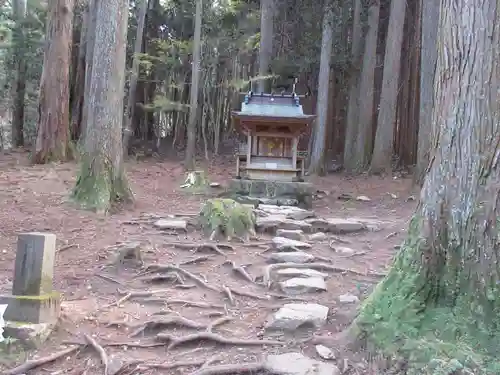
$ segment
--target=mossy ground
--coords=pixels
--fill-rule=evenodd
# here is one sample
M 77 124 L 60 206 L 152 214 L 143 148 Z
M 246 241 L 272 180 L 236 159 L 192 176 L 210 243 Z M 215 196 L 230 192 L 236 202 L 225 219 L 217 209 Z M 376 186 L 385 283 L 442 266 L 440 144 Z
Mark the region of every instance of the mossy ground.
M 256 219 L 255 215 L 250 207 L 241 204 L 231 199 L 219 198 L 208 200 L 203 206 L 199 216 L 201 226 L 206 233 L 211 235 L 218 234 L 223 234 L 228 238 L 237 237 L 244 238 L 255 234 L 255 227 Z
M 408 238 L 397 256 L 389 273 L 363 304 L 357 318 L 352 326 L 351 333 L 372 353 L 380 354 L 389 359 L 397 361 L 403 359 L 406 364 L 405 369 L 398 372 L 411 375 L 423 374 L 436 375 L 469 374 L 500 375 L 500 360 L 497 355 L 500 351 L 500 323 L 499 294 L 493 298 L 481 299 L 481 293 L 476 294 L 460 288 L 460 283 L 449 284 L 449 274 L 438 275 L 430 273 L 428 269 L 422 266 L 422 242 L 419 238 L 419 222 L 414 218 Z M 449 268 L 449 273 L 456 275 L 457 271 Z
M 89 155 L 82 155 L 80 159 L 80 171 L 71 198 L 84 209 L 91 210 L 102 213 L 106 213 L 114 206 L 121 203 L 129 203 L 134 199 L 123 170 L 115 170 L 112 164 L 109 160 L 97 160 Z

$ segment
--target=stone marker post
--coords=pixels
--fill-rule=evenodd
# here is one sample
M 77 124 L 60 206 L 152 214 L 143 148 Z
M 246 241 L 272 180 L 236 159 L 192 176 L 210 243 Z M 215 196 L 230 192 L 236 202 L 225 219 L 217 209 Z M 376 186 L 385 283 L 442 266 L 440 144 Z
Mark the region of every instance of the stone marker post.
M 52 324 L 57 321 L 60 309 L 60 294 L 53 290 L 53 279 L 56 248 L 56 235 L 49 233 L 32 232 L 20 234 L 18 238 L 12 295 L 6 296 L 0 296 L 0 304 L 4 303 L 9 304 L 3 318 L 7 321 L 32 324 Z

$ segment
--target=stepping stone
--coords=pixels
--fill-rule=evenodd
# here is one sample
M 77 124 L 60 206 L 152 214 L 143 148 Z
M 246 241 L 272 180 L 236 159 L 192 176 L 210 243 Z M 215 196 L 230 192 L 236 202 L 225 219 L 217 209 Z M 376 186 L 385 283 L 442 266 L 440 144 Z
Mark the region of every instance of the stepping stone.
M 158 219 L 154 224 L 155 227 L 161 230 L 182 230 L 186 231 L 187 229 L 187 221 L 185 220 L 173 219 Z
M 287 268 L 283 269 L 276 270 L 276 274 L 280 276 L 297 277 L 319 277 L 324 278 L 328 277 L 328 274 L 312 269 Z
M 269 373 L 279 375 L 340 375 L 341 373 L 338 367 L 330 363 L 326 363 L 307 357 L 300 353 L 291 352 L 277 355 L 268 355 L 265 361 L 265 370 Z
M 355 303 L 359 302 L 359 298 L 357 296 L 347 293 L 348 294 L 340 295 L 339 297 L 339 301 L 342 303 Z
M 328 239 L 328 236 L 323 232 L 316 232 L 318 233 L 314 233 L 309 236 L 309 240 L 312 241 L 317 241 L 315 242 L 323 241 Z
M 299 241 L 304 241 L 305 239 L 304 233 L 303 231 L 299 229 L 295 230 L 282 229 L 278 229 L 275 234 L 279 237 L 287 238 L 292 240 Z
M 338 246 L 334 246 L 333 249 L 336 252 L 346 255 L 351 255 L 356 253 L 357 252 L 353 249 L 348 247 Z
M 353 219 L 330 218 L 327 219 L 328 227 L 328 231 L 335 234 L 343 234 L 354 233 L 363 231 L 367 229 L 367 225 L 360 221 Z
M 266 324 L 266 329 L 273 330 L 295 331 L 297 329 L 302 326 L 312 326 L 316 328 L 319 328 L 324 325 L 327 319 L 329 308 L 322 305 L 311 303 L 292 303 L 290 304 L 286 304 L 276 312 L 275 312 L 271 318 Z
M 312 255 L 304 252 L 298 251 L 300 252 L 290 252 L 272 253 L 269 258 L 269 261 L 276 263 L 299 263 L 299 264 L 311 262 L 316 258 Z
M 302 294 L 311 293 L 322 292 L 327 291 L 327 287 L 325 281 L 323 277 L 310 277 L 304 278 L 300 277 L 296 277 L 279 283 L 281 289 L 285 294 L 292 295 L 298 295 Z
M 323 345 L 316 345 L 315 348 L 317 353 L 322 359 L 329 360 L 335 359 L 335 355 L 332 350 L 327 347 Z
M 289 205 L 285 205 L 281 206 L 265 204 L 259 204 L 258 209 L 263 211 L 269 214 L 278 214 L 286 216 L 286 215 L 301 212 L 309 212 L 305 210 L 304 209 Z
M 286 215 L 287 218 L 290 219 L 294 220 L 298 220 L 300 221 L 308 218 L 312 218 L 316 216 L 314 212 L 313 211 L 305 210 L 300 210 L 302 211 L 291 212 Z
M 297 221 L 288 219 L 283 215 L 260 216 L 259 211 L 256 211 L 257 218 L 256 225 L 257 231 L 261 232 L 274 232 L 279 229 L 294 230 L 301 230 L 309 232 L 312 230 L 312 225 L 304 221 Z
M 304 250 L 312 248 L 312 245 L 308 243 L 304 242 L 283 237 L 281 237 L 277 236 L 272 239 L 272 247 L 277 250 L 280 251 L 294 250 L 295 249 Z

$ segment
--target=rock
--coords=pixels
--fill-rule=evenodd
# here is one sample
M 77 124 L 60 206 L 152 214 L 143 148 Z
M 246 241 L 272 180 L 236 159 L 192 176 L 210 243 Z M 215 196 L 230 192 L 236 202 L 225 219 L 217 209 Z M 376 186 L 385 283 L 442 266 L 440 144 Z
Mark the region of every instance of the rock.
M 268 355 L 265 361 L 265 368 L 267 372 L 278 375 L 340 375 L 341 373 L 337 366 L 330 363 L 326 363 L 307 357 L 300 353 L 291 352 L 277 355 Z
M 351 255 L 357 252 L 353 249 L 348 247 L 338 246 L 336 246 L 332 249 L 336 252 L 341 253 L 345 255 Z
M 13 322 L 6 322 L 4 329 L 4 337 L 19 340 L 22 347 L 28 350 L 39 349 L 47 340 L 56 327 L 56 323 L 40 323 L 36 324 Z
M 326 360 L 330 360 L 335 359 L 335 355 L 332 350 L 327 347 L 323 345 L 316 345 L 315 347 L 316 351 L 320 357 Z
M 309 240 L 312 241 L 323 241 L 327 239 L 328 238 L 326 234 L 323 232 L 316 232 L 318 233 L 314 233 L 309 236 Z
M 353 199 L 352 195 L 344 193 L 341 193 L 343 194 L 339 195 L 337 199 L 340 200 L 344 201 L 348 201 Z
M 304 278 L 300 277 L 296 277 L 279 283 L 281 289 L 285 294 L 292 295 L 296 295 L 308 293 L 321 292 L 326 291 L 327 289 L 325 281 L 323 277 L 310 277 Z
M 288 252 L 272 253 L 269 258 L 270 261 L 276 263 L 304 263 L 311 262 L 315 259 L 313 255 L 303 252 L 299 251 L 297 252 Z
M 186 220 L 172 219 L 158 219 L 154 224 L 154 226 L 161 230 L 182 230 L 186 231 L 187 230 L 187 226 L 188 224 Z
M 315 217 L 315 213 L 313 211 L 305 210 L 301 210 L 301 211 L 290 212 L 285 216 L 289 219 L 296 220 L 302 220 Z
M 354 233 L 366 230 L 367 228 L 366 224 L 360 221 L 352 219 L 330 218 L 326 220 L 328 224 L 328 231 L 335 234 L 341 234 Z
M 369 197 L 362 195 L 357 197 L 356 198 L 357 201 L 362 201 L 367 202 L 372 200 Z
M 221 184 L 217 182 L 212 182 L 208 185 L 213 188 L 217 188 L 221 187 Z
M 261 216 L 263 211 L 256 210 L 257 221 L 256 222 L 256 227 L 259 232 L 269 232 L 274 233 L 277 229 L 294 230 L 300 230 L 310 232 L 312 229 L 312 225 L 304 221 L 299 221 L 287 219 L 286 216 L 274 214 L 269 216 Z
M 275 313 L 273 315 L 266 325 L 266 329 L 273 330 L 296 331 L 299 327 L 310 326 L 317 328 L 319 328 L 325 324 L 329 311 L 328 307 L 322 305 L 311 303 L 293 303 L 289 304 L 286 304 Z
M 272 239 L 272 247 L 275 249 L 280 251 L 292 249 L 296 249 L 303 250 L 312 248 L 312 245 L 305 242 L 299 241 L 284 237 L 277 236 Z
M 282 215 L 287 216 L 285 215 L 304 212 L 309 212 L 309 211 L 293 206 L 284 205 L 280 206 L 268 204 L 260 204 L 258 208 L 263 211 L 271 215 L 276 214 Z
M 355 303 L 359 302 L 359 298 L 356 296 L 348 293 L 339 296 L 339 301 L 342 303 Z
M 298 229 L 294 230 L 284 229 L 278 229 L 275 234 L 279 237 L 281 237 L 289 239 L 296 241 L 304 241 L 305 239 L 304 233 L 302 230 Z
M 300 202 L 296 199 L 290 198 L 259 198 L 260 203 L 267 205 L 282 206 L 297 206 Z
M 297 277 L 319 277 L 324 278 L 328 277 L 328 274 L 312 269 L 306 269 L 290 268 L 286 268 L 284 269 L 280 269 L 276 271 L 276 274 L 280 276 Z

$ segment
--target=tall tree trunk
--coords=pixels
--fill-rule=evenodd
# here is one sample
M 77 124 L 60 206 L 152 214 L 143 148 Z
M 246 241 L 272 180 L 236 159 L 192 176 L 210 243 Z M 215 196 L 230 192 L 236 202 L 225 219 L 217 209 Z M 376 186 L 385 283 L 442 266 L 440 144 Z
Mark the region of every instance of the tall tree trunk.
M 91 10 L 87 2 L 83 11 L 78 50 L 78 57 L 75 78 L 75 83 L 73 89 L 72 95 L 70 129 L 71 137 L 73 141 L 78 141 L 82 131 L 82 116 L 84 99 L 85 85 L 86 54 L 87 38 L 89 24 L 91 16 L 90 12 Z
M 274 0 L 261 0 L 261 10 L 260 15 L 261 15 L 260 38 L 259 61 L 259 77 L 268 76 L 270 72 L 270 67 L 273 49 L 273 30 L 274 4 Z M 258 80 L 258 92 L 264 92 L 269 91 L 269 84 L 264 80 Z
M 22 147 L 24 144 L 24 110 L 25 104 L 26 78 L 27 62 L 25 58 L 25 49 L 24 22 L 27 10 L 27 0 L 13 0 L 13 15 L 16 23 L 13 31 L 14 45 L 14 60 L 16 71 L 14 89 L 14 95 L 12 117 L 12 130 L 11 134 L 13 147 Z
M 195 26 L 193 50 L 193 57 L 191 81 L 189 121 L 187 131 L 187 140 L 185 160 L 185 168 L 187 171 L 191 171 L 195 169 L 196 148 L 196 133 L 198 113 L 198 107 L 199 87 L 201 63 L 201 37 L 202 15 L 202 0 L 197 0 L 196 5 Z
M 379 22 L 380 4 L 379 0 L 373 0 L 368 10 L 368 28 L 365 41 L 359 93 L 359 107 L 357 140 L 351 158 L 352 172 L 360 172 L 366 168 L 368 164 L 372 149 L 373 137 L 372 138 L 373 126 L 374 95 L 375 87 L 375 72 L 377 61 L 377 40 L 379 28 Z
M 320 62 L 319 82 L 316 114 L 317 116 L 313 132 L 311 135 L 312 139 L 310 150 L 310 157 L 309 174 L 323 174 L 325 169 L 324 162 L 326 139 L 327 120 L 329 99 L 330 67 L 331 57 L 333 45 L 333 40 L 334 5 L 332 0 L 325 1 L 325 10 L 323 22 L 322 38 Z
M 401 52 L 406 9 L 406 1 L 392 0 L 390 11 L 389 27 L 387 37 L 384 65 L 382 89 L 375 141 L 370 168 L 372 173 L 383 173 L 391 170 L 391 166 L 393 153 L 393 136 L 396 117 L 398 91 L 401 60 Z
M 429 152 L 431 147 L 430 140 L 432 118 L 431 118 L 433 102 L 434 76 L 437 57 L 437 48 L 436 44 L 438 23 L 439 23 L 439 3 L 421 0 L 421 47 L 420 70 L 420 107 L 417 156 L 417 162 L 414 177 L 416 185 L 422 183 L 429 160 Z
M 134 47 L 134 54 L 132 66 L 132 72 L 130 80 L 127 109 L 127 116 L 125 120 L 123 143 L 124 155 L 128 155 L 128 146 L 130 138 L 133 132 L 132 123 L 132 119 L 134 118 L 134 114 L 136 103 L 136 93 L 139 70 L 139 58 L 138 54 L 142 52 L 142 45 L 145 21 L 149 0 L 142 0 L 139 10 L 137 32 Z
M 106 213 L 114 203 L 132 200 L 132 194 L 128 186 L 124 171 L 122 145 L 123 97 L 125 78 L 125 68 L 128 15 L 128 0 L 95 0 L 94 6 L 96 11 L 95 36 L 88 102 L 86 108 L 88 112 L 87 117 L 88 121 L 81 162 L 81 169 L 73 193 L 73 198 L 84 208 Z
M 359 106 L 360 84 L 360 69 L 362 46 L 362 30 L 361 17 L 362 7 L 361 0 L 354 0 L 354 11 L 352 35 L 351 57 L 353 62 L 353 67 L 350 79 L 350 84 L 348 104 L 345 140 L 344 144 L 343 163 L 344 169 L 348 172 L 353 172 L 357 170 L 355 154 L 357 135 L 359 131 L 359 125 L 358 125 L 360 105 Z
M 354 326 L 375 348 L 388 354 L 391 349 L 400 353 L 389 353 L 392 358 L 402 356 L 419 361 L 409 363 L 408 373 L 434 374 L 441 373 L 485 374 L 498 372 L 498 326 L 500 322 L 500 270 L 497 260 L 500 255 L 498 221 L 500 214 L 500 145 L 499 140 L 500 102 L 500 5 L 497 0 L 442 0 L 437 40 L 438 50 L 432 116 L 433 133 L 431 155 L 428 171 L 421 193 L 420 203 L 410 226 L 408 237 L 388 274 L 364 303 Z
M 69 129 L 69 106 L 71 47 L 72 41 L 74 0 L 52 0 L 50 3 L 47 33 L 47 45 L 44 56 L 43 70 L 41 79 L 39 97 L 39 115 L 36 140 L 32 159 L 34 163 L 42 164 L 54 161 L 67 161 L 71 156 Z
M 89 102 L 89 98 L 91 86 L 94 52 L 94 48 L 96 32 L 97 10 L 98 0 L 88 0 L 88 12 L 86 40 L 86 50 L 85 54 L 86 58 L 85 65 L 85 82 L 83 103 L 82 116 L 82 120 L 80 126 L 80 138 L 79 143 L 83 145 L 87 132 L 89 108 L 88 109 Z

